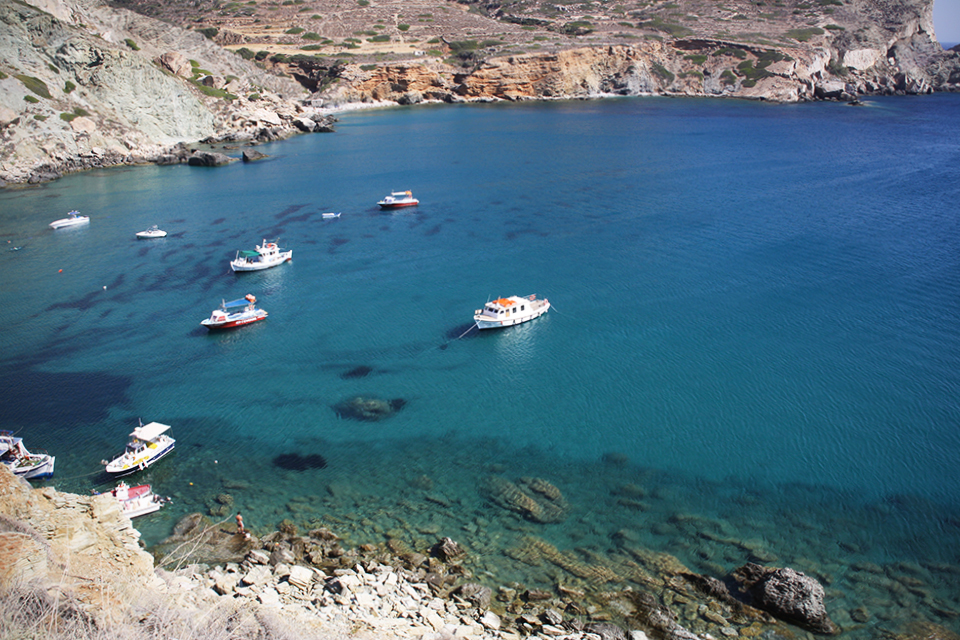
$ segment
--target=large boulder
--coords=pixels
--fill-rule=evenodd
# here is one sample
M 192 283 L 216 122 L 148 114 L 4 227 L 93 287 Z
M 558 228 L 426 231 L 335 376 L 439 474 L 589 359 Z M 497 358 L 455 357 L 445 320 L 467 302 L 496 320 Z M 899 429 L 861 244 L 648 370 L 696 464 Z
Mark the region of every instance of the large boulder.
M 770 568 L 752 563 L 748 563 L 734 572 L 733 578 L 741 583 L 753 600 L 752 604 L 778 618 L 797 625 L 818 634 L 834 635 L 839 633 L 839 629 L 829 617 L 824 604 L 825 589 L 815 579 L 790 568 Z
M 189 158 L 188 163 L 191 166 L 199 166 L 212 167 L 226 165 L 237 160 L 221 153 L 213 152 L 197 151 Z

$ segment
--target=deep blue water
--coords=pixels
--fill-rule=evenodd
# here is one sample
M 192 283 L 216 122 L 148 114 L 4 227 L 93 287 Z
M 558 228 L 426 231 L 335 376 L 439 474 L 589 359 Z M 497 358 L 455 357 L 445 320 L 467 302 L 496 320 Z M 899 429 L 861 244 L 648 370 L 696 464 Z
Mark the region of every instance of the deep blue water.
M 635 530 L 637 539 L 708 574 L 732 569 L 749 559 L 758 538 L 770 563 L 812 572 L 826 582 L 841 624 L 858 604 L 889 612 L 870 621 L 890 628 L 919 616 L 956 629 L 960 586 L 960 221 L 960 95 L 875 99 L 862 108 L 838 104 L 773 105 L 735 101 L 661 99 L 429 107 L 343 114 L 335 134 L 307 136 L 263 147 L 269 160 L 220 168 L 142 167 L 86 173 L 34 188 L 0 192 L 0 242 L 19 251 L 0 251 L 0 423 L 57 456 L 56 487 L 79 492 L 105 485 L 98 462 L 119 452 L 138 418 L 172 424 L 178 452 L 144 476 L 175 503 L 138 523 L 148 544 L 167 536 L 177 515 L 219 508 L 216 496 L 230 493 L 229 514 L 242 508 L 247 525 L 266 530 L 282 520 L 337 522 L 352 543 L 406 536 L 411 545 L 448 534 L 473 546 L 492 573 L 534 583 L 551 579 L 502 555 L 517 540 L 511 515 L 489 505 L 476 487 L 491 472 L 513 479 L 535 474 L 557 485 L 572 504 L 565 524 L 522 524 L 560 549 L 607 550 L 618 531 Z M 534 293 L 551 299 L 552 312 L 535 322 L 500 332 L 469 332 L 473 310 L 493 296 Z M 254 293 L 271 317 L 232 333 L 210 334 L 198 324 L 219 301 Z M 262 273 L 235 275 L 227 264 L 236 251 L 273 237 L 294 251 L 294 262 Z M 902 603 L 860 575 L 864 566 L 880 567 L 891 580 L 906 565 L 919 568 L 928 600 Z M 406 401 L 400 412 L 380 422 L 341 418 L 333 405 L 358 395 Z M 381 213 L 374 202 L 398 189 L 411 189 L 422 203 L 416 210 Z M 290 452 L 322 454 L 326 468 L 291 472 L 270 462 Z M 73 208 L 92 217 L 90 227 L 53 232 L 46 225 Z M 690 527 L 712 527 L 745 545 L 701 541 Z M 623 507 L 625 485 L 643 487 L 646 511 Z M 133 234 L 155 223 L 171 234 L 164 240 L 136 241 Z M 321 220 L 324 211 L 342 211 L 340 219 Z

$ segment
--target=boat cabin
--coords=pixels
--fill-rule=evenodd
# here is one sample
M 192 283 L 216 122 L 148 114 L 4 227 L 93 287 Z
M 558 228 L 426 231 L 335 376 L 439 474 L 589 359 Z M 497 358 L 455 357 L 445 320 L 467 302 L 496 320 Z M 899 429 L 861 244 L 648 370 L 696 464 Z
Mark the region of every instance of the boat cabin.
M 486 304 L 483 311 L 484 315 L 489 315 L 495 317 L 506 315 L 508 316 L 514 313 L 526 311 L 526 305 L 521 301 L 517 301 L 506 298 L 500 298 Z

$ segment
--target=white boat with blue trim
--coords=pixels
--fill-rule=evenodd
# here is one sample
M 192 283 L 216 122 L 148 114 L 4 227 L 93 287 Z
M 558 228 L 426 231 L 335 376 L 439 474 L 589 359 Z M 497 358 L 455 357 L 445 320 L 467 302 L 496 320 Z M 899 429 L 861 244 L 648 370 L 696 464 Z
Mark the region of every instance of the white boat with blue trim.
M 30 480 L 43 480 L 53 476 L 55 464 L 55 457 L 42 452 L 36 452 L 32 453 L 26 449 L 21 438 L 15 436 L 9 431 L 0 431 L 0 463 L 4 464 L 17 476 Z
M 116 477 L 122 477 L 144 469 L 154 464 L 173 450 L 175 445 L 175 440 L 164 434 L 171 426 L 155 422 L 151 422 L 146 425 L 139 425 L 130 435 L 130 439 L 123 453 L 109 462 L 105 461 L 106 472 Z
M 57 229 L 88 224 L 91 219 L 87 216 L 80 215 L 78 211 L 69 211 L 66 218 L 56 220 L 48 225 L 53 229 Z
M 547 298 L 539 299 L 534 294 L 526 296 L 513 296 L 496 299 L 486 303 L 484 307 L 475 311 L 474 319 L 478 329 L 485 329 L 498 328 L 520 324 L 539 317 L 549 310 L 550 304 Z

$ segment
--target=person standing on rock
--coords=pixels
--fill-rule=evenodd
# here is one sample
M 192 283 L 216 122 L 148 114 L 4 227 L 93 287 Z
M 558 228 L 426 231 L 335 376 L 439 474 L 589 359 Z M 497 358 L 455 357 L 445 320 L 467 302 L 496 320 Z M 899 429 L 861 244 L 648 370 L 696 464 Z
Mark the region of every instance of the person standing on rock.
M 242 516 L 239 512 L 236 516 L 237 528 L 237 533 L 242 535 L 246 538 L 249 538 L 249 533 L 245 529 L 243 522 Z

